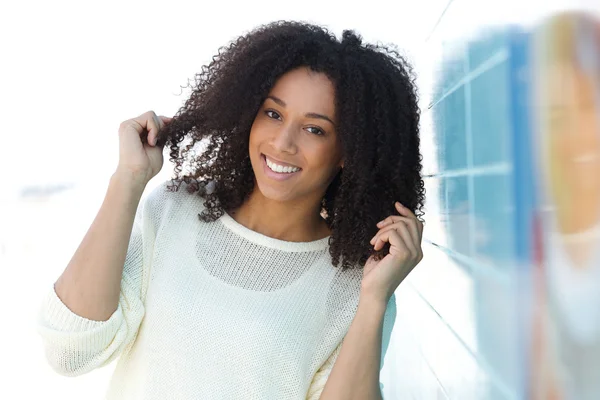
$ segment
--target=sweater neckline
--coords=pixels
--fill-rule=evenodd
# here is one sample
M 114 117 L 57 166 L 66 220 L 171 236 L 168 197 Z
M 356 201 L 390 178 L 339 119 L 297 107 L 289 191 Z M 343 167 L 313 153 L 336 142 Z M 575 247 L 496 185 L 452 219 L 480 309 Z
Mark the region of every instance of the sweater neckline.
M 331 236 L 330 235 L 324 238 L 313 241 L 305 242 L 294 242 L 273 238 L 250 229 L 238 222 L 223 209 L 223 214 L 219 219 L 224 226 L 234 233 L 256 244 L 278 250 L 290 252 L 301 252 L 322 250 L 327 248 Z

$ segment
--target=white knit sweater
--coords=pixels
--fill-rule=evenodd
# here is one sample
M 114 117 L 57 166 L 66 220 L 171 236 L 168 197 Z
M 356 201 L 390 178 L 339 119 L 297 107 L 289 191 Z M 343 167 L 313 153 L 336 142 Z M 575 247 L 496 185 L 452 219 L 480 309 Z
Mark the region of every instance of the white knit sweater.
M 106 322 L 89 320 L 70 311 L 50 288 L 40 308 L 38 330 L 42 338 L 48 362 L 55 371 L 64 376 L 78 376 L 108 364 L 120 357 L 106 394 L 106 399 L 224 399 L 318 399 L 357 309 L 362 268 L 343 272 L 331 265 L 327 238 L 310 242 L 291 242 L 275 239 L 248 229 L 226 214 L 211 224 L 197 218 L 203 207 L 201 197 L 187 193 L 184 182 L 177 192 L 168 192 L 169 179 L 143 197 L 137 210 L 123 272 L 118 308 Z M 391 298 L 386 310 L 383 333 L 382 366 L 396 314 L 395 296 Z

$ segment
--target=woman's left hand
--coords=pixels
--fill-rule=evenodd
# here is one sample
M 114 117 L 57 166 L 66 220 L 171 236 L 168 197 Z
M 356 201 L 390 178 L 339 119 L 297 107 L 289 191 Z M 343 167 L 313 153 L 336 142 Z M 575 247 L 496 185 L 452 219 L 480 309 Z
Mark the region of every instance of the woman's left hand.
M 372 255 L 365 264 L 361 286 L 361 297 L 366 297 L 387 303 L 396 289 L 400 284 L 423 258 L 421 244 L 423 228 L 422 222 L 407 208 L 396 202 L 395 206 L 400 215 L 391 215 L 377 224 L 379 230 L 370 242 L 376 251 L 381 249 L 387 241 L 390 245 L 389 253 L 381 260 L 375 261 Z

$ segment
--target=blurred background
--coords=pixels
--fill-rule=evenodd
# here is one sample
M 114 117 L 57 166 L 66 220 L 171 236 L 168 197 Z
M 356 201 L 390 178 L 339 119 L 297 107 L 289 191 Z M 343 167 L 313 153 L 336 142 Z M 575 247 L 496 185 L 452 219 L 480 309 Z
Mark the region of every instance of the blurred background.
M 41 340 L 35 332 L 35 316 L 43 295 L 63 271 L 97 213 L 118 159 L 118 127 L 120 122 L 150 110 L 171 117 L 190 94 L 182 89 L 222 46 L 256 26 L 283 18 L 318 23 L 341 35 L 342 29 L 355 29 L 366 42 L 395 43 L 415 66 L 422 108 L 422 150 L 427 193 L 424 260 L 397 290 L 398 315 L 381 377 L 385 399 L 600 399 L 600 72 L 600 5 L 597 1 L 429 0 L 419 2 L 370 0 L 367 5 L 309 0 L 298 3 L 256 2 L 104 1 L 100 3 L 23 1 L 0 5 L 0 101 L 2 121 L 0 155 L 0 305 L 2 313 L 0 381 L 0 399 L 102 399 L 115 363 L 77 378 L 59 377 L 45 362 Z M 172 166 L 167 159 L 163 168 L 146 189 L 146 193 L 172 176 Z

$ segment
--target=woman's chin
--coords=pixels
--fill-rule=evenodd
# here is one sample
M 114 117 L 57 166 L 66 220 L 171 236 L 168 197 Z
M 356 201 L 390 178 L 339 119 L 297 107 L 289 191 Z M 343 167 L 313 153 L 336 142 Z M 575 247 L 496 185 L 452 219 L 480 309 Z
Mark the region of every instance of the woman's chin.
M 257 184 L 258 188 L 263 196 L 264 197 L 274 201 L 283 202 L 288 201 L 294 198 L 293 192 L 290 189 L 278 188 L 268 183 L 262 182 L 262 179 L 257 179 Z

